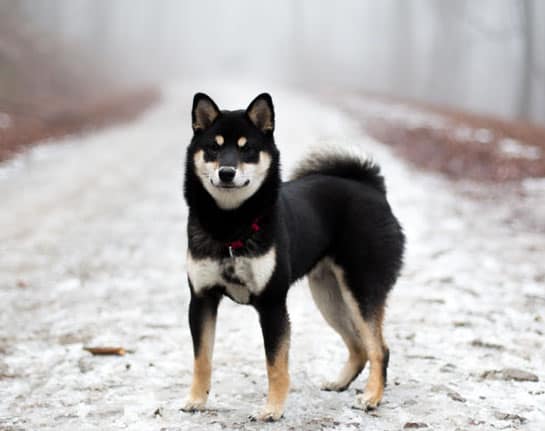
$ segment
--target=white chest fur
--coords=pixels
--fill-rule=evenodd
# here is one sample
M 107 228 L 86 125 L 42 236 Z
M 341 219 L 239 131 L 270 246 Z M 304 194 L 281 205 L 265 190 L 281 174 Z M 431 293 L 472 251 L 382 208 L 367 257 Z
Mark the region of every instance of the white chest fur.
M 250 294 L 258 295 L 266 286 L 274 271 L 276 263 L 275 247 L 271 247 L 267 253 L 256 257 L 239 257 L 219 259 L 213 259 L 207 258 L 195 259 L 188 250 L 187 259 L 187 272 L 195 292 L 198 293 L 215 286 L 223 286 L 229 295 L 237 302 L 247 304 L 250 299 Z

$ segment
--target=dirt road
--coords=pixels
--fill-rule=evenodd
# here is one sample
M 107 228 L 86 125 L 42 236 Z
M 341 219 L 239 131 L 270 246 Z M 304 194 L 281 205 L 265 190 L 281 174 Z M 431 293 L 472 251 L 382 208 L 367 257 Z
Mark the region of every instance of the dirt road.
M 246 418 L 260 409 L 266 390 L 264 351 L 255 311 L 225 300 L 220 309 L 214 363 L 213 386 L 207 412 L 191 415 L 179 411 L 190 383 L 192 351 L 187 321 L 188 289 L 185 277 L 185 206 L 182 196 L 182 158 L 190 133 L 189 108 L 193 92 L 204 89 L 227 109 L 245 106 L 262 88 L 255 85 L 218 85 L 195 88 L 189 85 L 166 86 L 162 104 L 133 124 L 82 137 L 73 137 L 39 147 L 0 168 L 0 430 L 144 429 L 185 430 L 243 429 L 300 430 L 334 429 L 398 430 L 407 428 L 491 430 L 497 428 L 539 430 L 545 428 L 545 240 L 538 228 L 518 223 L 510 199 L 476 199 L 438 176 L 418 172 L 393 156 L 387 148 L 363 135 L 355 121 L 335 108 L 285 89 L 270 89 L 277 108 L 277 142 L 282 152 L 285 174 L 310 143 L 322 142 L 360 145 L 382 165 L 392 205 L 408 236 L 406 267 L 390 298 L 385 331 L 391 352 L 389 382 L 382 407 L 368 415 L 350 407 L 357 391 L 363 388 L 366 372 L 343 394 L 320 392 L 319 384 L 337 374 L 346 354 L 341 341 L 319 315 L 304 281 L 293 287 L 289 299 L 292 328 L 291 370 L 292 387 L 283 421 L 265 426 Z M 82 346 L 121 345 L 130 351 L 124 357 L 96 357 L 83 350 Z M 545 182 L 535 180 L 524 185 L 536 202 L 545 195 Z

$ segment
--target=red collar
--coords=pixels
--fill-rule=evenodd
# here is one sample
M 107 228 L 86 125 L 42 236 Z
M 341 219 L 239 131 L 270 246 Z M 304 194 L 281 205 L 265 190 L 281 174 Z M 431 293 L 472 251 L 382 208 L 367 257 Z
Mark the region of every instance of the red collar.
M 240 239 L 239 239 L 226 243 L 226 245 L 227 245 L 230 257 L 234 257 L 234 251 L 243 248 L 245 245 L 244 241 Z M 259 232 L 261 229 L 261 227 L 259 223 L 260 219 L 260 217 L 256 217 L 253 221 L 251 225 L 251 229 L 253 233 Z

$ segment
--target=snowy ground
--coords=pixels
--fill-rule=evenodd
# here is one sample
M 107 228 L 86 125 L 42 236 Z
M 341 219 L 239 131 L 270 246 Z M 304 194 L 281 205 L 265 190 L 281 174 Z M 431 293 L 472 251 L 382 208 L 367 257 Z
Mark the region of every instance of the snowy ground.
M 509 195 L 500 200 L 477 199 L 437 176 L 418 172 L 392 156 L 388 149 L 361 134 L 356 122 L 338 110 L 297 93 L 271 89 L 277 110 L 277 138 L 287 170 L 311 142 L 358 143 L 383 166 L 392 204 L 408 235 L 408 254 L 403 275 L 390 297 L 385 330 L 391 353 L 388 385 L 382 407 L 369 415 L 350 407 L 357 391 L 363 388 L 366 372 L 343 394 L 319 391 L 319 384 L 337 373 L 346 354 L 341 341 L 320 317 L 304 282 L 293 287 L 289 299 L 292 327 L 291 371 L 293 383 L 283 421 L 266 425 L 248 421 L 248 415 L 259 411 L 266 392 L 264 353 L 256 315 L 253 309 L 224 301 L 220 309 L 209 410 L 192 416 L 179 411 L 191 378 L 191 344 L 187 320 L 188 290 L 185 278 L 185 206 L 182 199 L 182 158 L 190 131 L 189 108 L 193 91 L 205 89 L 223 108 L 243 107 L 262 89 L 256 86 L 216 85 L 196 87 L 185 85 L 166 87 L 164 103 L 136 123 L 39 147 L 0 169 L 0 430 L 163 429 L 167 430 L 236 429 L 306 430 L 329 429 L 397 430 L 407 428 L 488 430 L 498 428 L 545 429 L 545 264 L 545 242 L 542 226 L 516 222 L 516 203 Z M 123 357 L 96 357 L 81 349 L 85 345 L 122 345 L 131 352 Z M 536 180 L 526 185 L 532 202 L 544 202 L 545 182 Z

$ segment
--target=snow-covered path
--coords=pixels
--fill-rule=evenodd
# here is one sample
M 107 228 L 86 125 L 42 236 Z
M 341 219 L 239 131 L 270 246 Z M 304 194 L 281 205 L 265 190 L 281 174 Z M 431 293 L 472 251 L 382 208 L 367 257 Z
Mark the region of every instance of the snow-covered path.
M 185 206 L 182 196 L 182 159 L 190 134 L 189 110 L 193 91 L 205 89 L 223 108 L 244 107 L 262 88 L 249 85 L 213 85 L 196 88 L 189 85 L 167 86 L 163 103 L 135 123 L 41 147 L 0 168 L 0 430 L 166 429 L 171 430 L 255 429 L 294 430 L 339 429 L 394 430 L 427 426 L 435 430 L 510 428 L 545 429 L 545 239 L 529 228 L 504 222 L 511 212 L 509 202 L 490 203 L 471 199 L 443 179 L 411 169 L 382 146 L 363 135 L 355 122 L 337 109 L 286 89 L 270 89 L 277 109 L 277 142 L 282 152 L 285 173 L 311 143 L 361 144 L 382 165 L 389 191 L 389 198 L 408 235 L 408 254 L 403 275 L 390 298 L 385 331 L 391 352 L 389 382 L 382 407 L 368 415 L 350 407 L 356 391 L 363 388 L 366 372 L 344 393 L 320 392 L 319 384 L 337 373 L 346 355 L 341 341 L 320 317 L 304 281 L 293 287 L 288 301 L 292 322 L 291 374 L 292 386 L 284 419 L 280 423 L 264 425 L 246 419 L 260 408 L 266 392 L 264 353 L 256 313 L 250 308 L 224 301 L 219 312 L 212 391 L 207 412 L 191 415 L 178 411 L 190 383 L 192 350 L 187 322 L 188 290 L 185 279 Z M 123 357 L 95 357 L 81 349 L 85 345 L 122 345 L 131 352 Z M 533 187 L 541 193 L 543 182 Z

